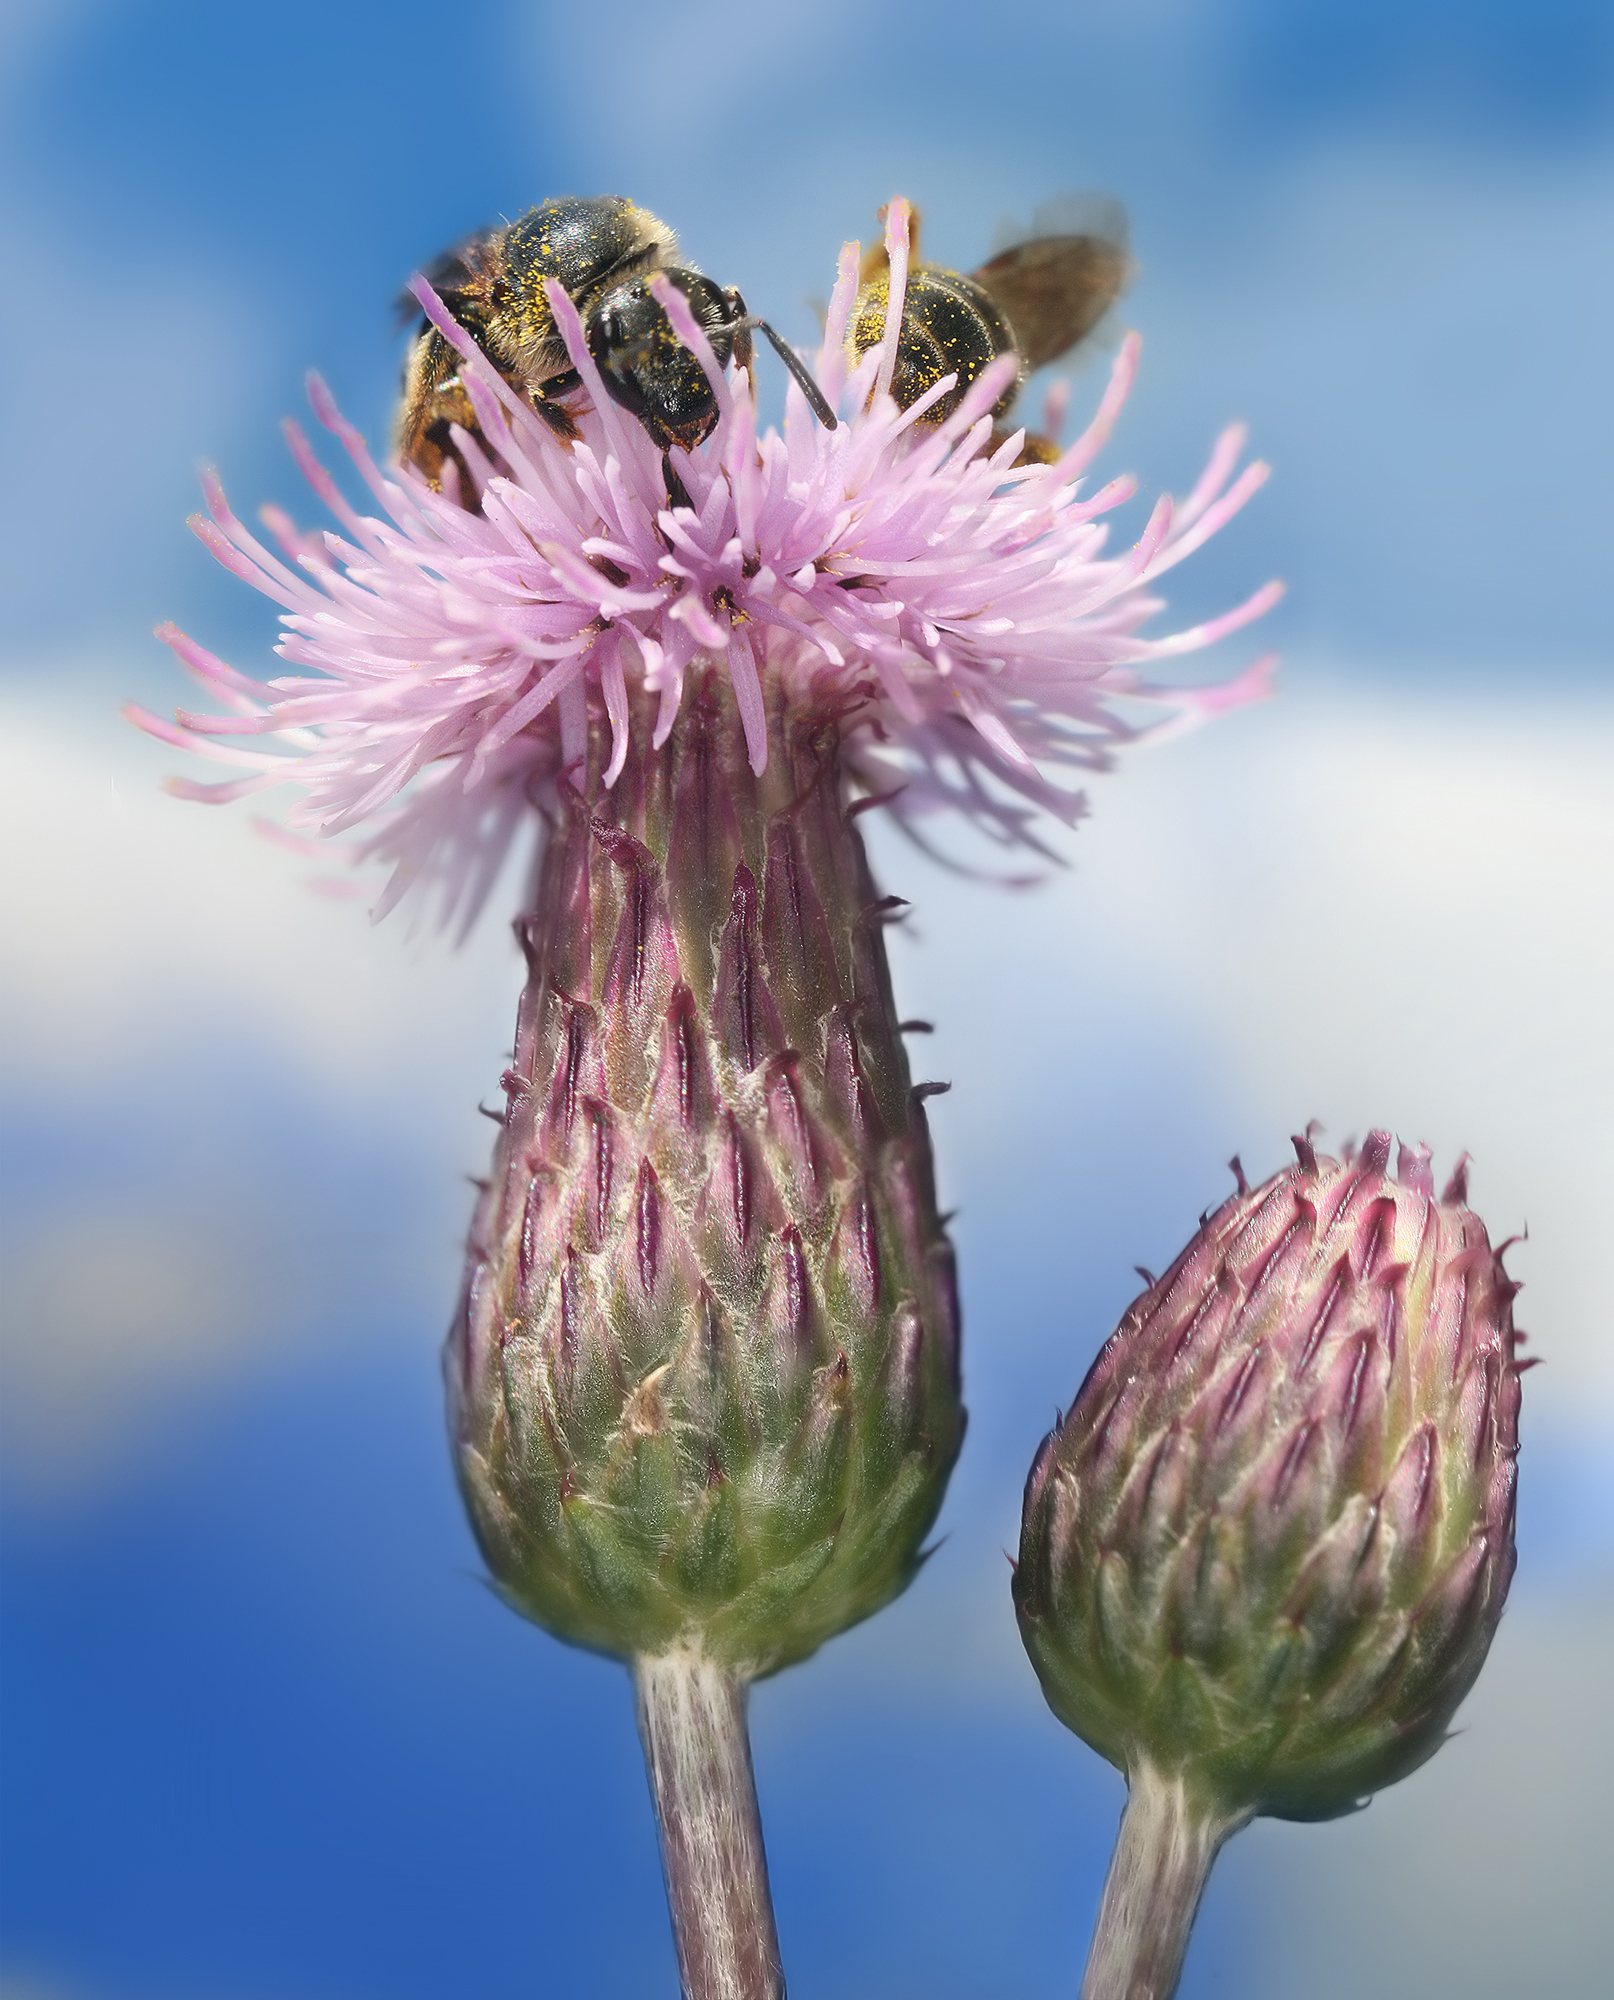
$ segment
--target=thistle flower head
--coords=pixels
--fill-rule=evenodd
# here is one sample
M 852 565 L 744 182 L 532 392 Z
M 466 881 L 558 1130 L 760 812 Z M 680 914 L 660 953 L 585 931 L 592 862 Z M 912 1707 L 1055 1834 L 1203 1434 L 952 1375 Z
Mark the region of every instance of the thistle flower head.
M 281 605 L 287 677 L 257 683 L 172 630 L 163 634 L 226 712 L 139 721 L 163 739 L 239 766 L 234 783 L 174 789 L 221 800 L 290 780 L 303 791 L 289 824 L 306 837 L 358 833 L 356 849 L 393 865 L 383 909 L 416 882 L 435 890 L 446 916 L 472 917 L 517 831 L 541 810 L 550 832 L 520 934 L 528 963 L 495 1158 L 473 1221 L 462 1304 L 445 1354 L 455 1464 L 487 1564 L 513 1602 L 563 1638 L 641 1658 L 690 1646 L 741 1678 L 776 1670 L 883 1603 L 912 1576 L 964 1432 L 951 1252 L 937 1207 L 921 1085 L 911 1082 L 881 937 L 892 906 L 876 893 L 855 824 L 854 793 L 887 799 L 902 817 L 950 804 L 1006 843 L 1034 843 L 1037 812 L 1077 813 L 1060 771 L 1100 765 L 1137 728 L 1117 702 L 1166 702 L 1187 718 L 1260 691 L 1263 667 L 1218 690 L 1167 693 L 1145 666 L 1207 644 L 1264 611 L 1276 587 L 1193 631 L 1148 640 L 1154 580 L 1213 533 L 1265 478 L 1229 430 L 1184 506 L 1162 499 L 1130 552 L 1106 554 L 1104 516 L 1134 490 L 1124 479 L 1084 496 L 1079 482 L 1113 425 L 1137 364 L 1129 341 L 1084 437 L 1054 461 L 1029 463 L 992 420 L 1019 367 L 1011 353 L 958 389 L 946 375 L 904 409 L 890 395 L 907 262 L 907 208 L 890 205 L 887 336 L 854 362 L 845 338 L 859 278 L 856 246 L 844 253 L 815 376 L 840 423 L 822 425 L 793 386 L 783 430 L 759 433 L 745 371 L 721 369 L 683 294 L 663 271 L 645 281 L 710 384 L 717 420 L 698 445 L 666 451 L 607 393 L 571 298 L 551 283 L 547 301 L 579 381 L 564 440 L 508 384 L 422 279 L 411 289 L 459 365 L 477 431 L 454 429 L 439 491 L 408 467 L 384 473 L 317 381 L 311 399 L 374 498 L 376 512 L 355 511 L 293 425 L 290 448 L 341 529 L 316 538 L 267 513 L 274 553 L 236 520 L 214 478 L 197 532 L 222 563 Z
M 1135 489 L 1122 478 L 1084 496 L 1079 482 L 1108 435 L 1133 379 L 1139 348 L 1128 339 L 1090 427 L 1055 463 L 1017 464 L 1021 439 L 994 434 L 991 411 L 1015 376 L 1012 355 L 983 373 L 939 426 L 925 418 L 952 378 L 904 410 L 888 394 L 907 258 L 907 206 L 888 210 L 892 302 L 888 338 L 849 373 L 844 336 L 857 284 L 856 246 L 843 253 L 816 377 L 846 420 L 832 431 L 815 422 L 793 385 L 784 430 L 759 434 L 744 371 L 723 373 L 676 287 L 652 281 L 678 335 L 701 361 L 719 405 L 718 423 L 702 445 L 664 460 L 644 429 L 606 395 L 572 302 L 553 284 L 549 300 L 584 389 L 575 442 L 561 442 L 510 389 L 421 279 L 412 288 L 429 318 L 459 350 L 482 441 L 455 432 L 475 493 L 430 488 L 410 471 L 384 474 L 317 379 L 309 386 L 315 413 L 344 445 L 379 511 L 356 512 L 291 423 L 290 449 L 341 531 L 306 535 L 275 511 L 264 515 L 278 555 L 238 521 L 211 475 L 196 532 L 223 564 L 281 606 L 288 675 L 265 684 L 240 674 L 171 627 L 162 635 L 226 712 L 133 717 L 158 737 L 242 768 L 229 784 L 175 783 L 181 795 L 221 800 L 289 781 L 303 791 L 287 822 L 306 836 L 366 829 L 358 848 L 393 865 L 384 909 L 414 882 L 436 889 L 446 915 L 471 916 L 534 799 L 583 756 L 592 715 L 613 733 L 605 786 L 623 770 L 634 693 L 648 694 L 652 744 L 665 743 L 696 682 L 715 664 L 730 680 L 754 770 L 768 758 L 765 690 L 772 680 L 840 701 L 845 777 L 907 818 L 949 804 L 1007 843 L 1032 843 L 1039 809 L 1073 818 L 1081 804 L 1059 773 L 1102 766 L 1118 742 L 1140 733 L 1116 700 L 1164 701 L 1185 718 L 1260 692 L 1266 662 L 1220 690 L 1167 690 L 1145 677 L 1148 665 L 1209 644 L 1259 615 L 1278 595 L 1272 584 L 1220 619 L 1161 638 L 1143 638 L 1156 580 L 1228 520 L 1266 475 L 1258 464 L 1233 477 L 1243 432 L 1226 431 L 1186 503 L 1161 499 L 1132 550 L 1107 555 L 1104 516 Z
M 1321 1817 L 1342 1810 L 1430 1757 L 1484 1661 L 1511 1580 L 1520 1379 L 1510 1281 L 1467 1199 L 1462 1166 L 1437 1200 L 1426 1148 L 1402 1146 L 1392 1176 L 1389 1134 L 1373 1132 L 1359 1154 L 1330 1160 L 1297 1139 L 1298 1163 L 1252 1191 L 1244 1186 L 1207 1219 L 1173 1266 L 1134 1303 L 1095 1361 L 1067 1417 L 1043 1442 L 1028 1478 L 1015 1598 L 1023 1637 L 1054 1712 L 1115 1764 L 1178 1776 L 1219 1812 Z

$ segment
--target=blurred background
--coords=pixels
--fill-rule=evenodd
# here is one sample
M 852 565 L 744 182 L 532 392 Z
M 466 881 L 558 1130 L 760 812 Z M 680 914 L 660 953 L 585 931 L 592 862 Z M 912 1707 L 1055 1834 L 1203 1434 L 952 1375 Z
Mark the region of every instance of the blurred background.
M 676 1981 L 626 1676 L 517 1622 L 481 1584 L 441 1440 L 436 1357 L 511 1021 L 519 964 L 499 913 L 461 950 L 316 896 L 248 821 L 159 795 L 178 759 L 117 722 L 123 698 L 170 708 L 182 683 L 149 629 L 168 616 L 246 670 L 271 672 L 272 615 L 184 533 L 200 461 L 217 462 L 243 515 L 267 499 L 314 518 L 275 430 L 315 364 L 372 439 L 384 438 L 402 349 L 388 303 L 410 270 L 459 234 L 556 192 L 628 191 L 676 224 L 688 254 L 805 342 L 840 246 L 896 191 L 923 205 L 928 254 L 967 267 L 1049 194 L 1095 187 L 1125 200 L 1141 269 L 1122 316 L 1145 337 L 1142 377 L 1100 470 L 1184 492 L 1220 424 L 1242 417 L 1277 476 L 1234 526 L 1172 578 L 1172 621 L 1186 623 L 1280 574 L 1290 595 L 1220 666 L 1282 649 L 1277 698 L 1102 777 L 1057 880 L 1017 895 L 957 880 L 877 831 L 884 883 L 917 906 L 894 948 L 904 1008 L 935 1019 L 933 1124 L 962 1261 L 972 1426 L 932 1563 L 901 1604 L 756 1695 L 754 1748 L 795 2000 L 1074 1992 L 1121 1800 L 1120 1779 L 1052 1720 L 1017 1645 L 1005 1564 L 1030 1453 L 1129 1298 L 1227 1188 L 1230 1153 L 1264 1176 L 1311 1117 L 1335 1144 L 1377 1122 L 1473 1159 L 1473 1199 L 1511 1255 L 1540 1369 L 1526 1389 L 1518 1583 L 1486 1674 L 1436 1763 L 1347 1822 L 1253 1827 L 1220 1861 L 1189 1959 L 1184 1995 L 1581 1996 L 1608 1991 L 1607 1799 L 1614 1784 L 1614 1342 L 1606 1274 L 1614 1184 L 1614 681 L 1609 608 L 1614 202 L 1614 15 L 1601 0 L 1027 0 L 1013 9 L 835 0 L 797 11 L 709 3 L 217 6 L 193 0 L 13 0 L 0 9 L 0 210 L 7 474 L 0 486 L 0 960 L 2 2000 L 440 2000 L 445 1994 L 673 1995 Z M 1104 354 L 1075 375 L 1078 418 L 1103 384 Z

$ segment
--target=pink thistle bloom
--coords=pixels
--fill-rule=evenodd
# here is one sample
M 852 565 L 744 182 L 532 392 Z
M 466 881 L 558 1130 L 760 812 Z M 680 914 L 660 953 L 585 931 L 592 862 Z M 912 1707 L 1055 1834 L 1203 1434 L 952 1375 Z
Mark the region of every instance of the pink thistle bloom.
M 937 1086 L 912 1079 L 882 940 L 895 901 L 876 892 L 851 795 L 885 799 L 904 820 L 948 804 L 1008 845 L 1033 845 L 1039 809 L 1074 819 L 1082 800 L 1057 780 L 1139 733 L 1117 702 L 1167 703 L 1182 721 L 1260 692 L 1266 662 L 1219 690 L 1175 693 L 1145 677 L 1147 665 L 1210 643 L 1266 610 L 1275 585 L 1203 627 L 1148 640 L 1155 580 L 1229 519 L 1266 476 L 1227 431 L 1184 507 L 1162 499 L 1130 552 L 1107 557 L 1103 516 L 1134 490 L 1121 479 L 1084 498 L 1079 481 L 1110 432 L 1138 362 L 1128 340 L 1090 428 L 1057 462 L 1017 465 L 1023 438 L 995 435 L 991 412 L 1019 366 L 1012 353 L 985 370 L 943 422 L 927 419 L 954 376 L 904 410 L 889 395 L 907 263 L 907 207 L 890 205 L 887 337 L 848 374 L 845 337 L 859 282 L 856 248 L 844 252 L 817 369 L 824 396 L 846 419 L 826 429 L 793 385 L 784 429 L 758 435 L 750 385 L 723 369 L 666 275 L 646 281 L 710 383 L 717 421 L 695 450 L 663 452 L 607 394 L 571 299 L 553 282 L 546 297 L 580 382 L 575 439 L 562 442 L 506 383 L 422 279 L 412 288 L 433 327 L 456 349 L 479 434 L 455 429 L 439 492 L 411 467 L 385 475 L 317 381 L 311 397 L 381 509 L 361 517 L 291 425 L 292 452 L 342 530 L 315 538 L 268 514 L 278 556 L 241 526 L 213 478 L 197 533 L 227 567 L 282 606 L 287 677 L 259 684 L 170 629 L 163 636 L 226 712 L 137 721 L 163 739 L 240 767 L 235 782 L 175 790 L 221 800 L 290 780 L 303 789 L 289 823 L 303 838 L 364 828 L 356 849 L 393 865 L 382 910 L 417 883 L 464 923 L 476 914 L 518 830 L 541 813 L 548 833 L 517 931 L 528 963 L 494 1158 L 472 1222 L 460 1305 L 444 1354 L 451 1443 L 473 1530 L 506 1599 L 553 1633 L 631 1662 L 685 1990 L 695 2000 L 783 1991 L 744 1724 L 746 1688 L 887 1603 L 914 1575 L 963 1437 L 957 1293 L 923 1104 Z
M 857 288 L 857 248 L 844 250 L 815 372 L 842 424 L 822 428 L 792 384 L 784 429 L 758 433 L 749 385 L 720 370 L 681 293 L 660 280 L 656 295 L 709 377 L 720 415 L 708 439 L 670 461 L 693 505 L 670 506 L 659 448 L 605 393 L 572 301 L 552 282 L 549 301 L 587 395 L 574 444 L 562 443 L 508 387 L 422 279 L 411 287 L 431 322 L 456 346 L 488 452 L 456 432 L 481 508 L 462 506 L 452 460 L 439 493 L 410 468 L 384 473 L 317 377 L 309 382 L 314 413 L 340 440 L 381 512 L 362 516 L 348 503 L 294 422 L 284 427 L 294 458 L 343 531 L 304 535 L 275 509 L 264 514 L 279 557 L 237 520 L 213 474 L 193 530 L 226 567 L 281 606 L 287 674 L 264 684 L 239 673 L 171 626 L 159 633 L 225 712 L 163 720 L 131 706 L 130 717 L 156 737 L 242 769 L 229 783 L 170 782 L 177 795 L 219 803 L 289 781 L 303 790 L 286 823 L 304 837 L 368 828 L 356 851 L 393 867 L 378 916 L 416 883 L 436 893 L 444 918 L 470 923 L 535 801 L 583 755 L 591 714 L 608 717 L 614 743 L 605 785 L 623 769 L 635 688 L 654 698 L 653 749 L 671 733 L 692 677 L 718 664 L 730 678 L 754 771 L 769 755 L 764 688 L 774 682 L 844 705 L 842 762 L 855 788 L 883 797 L 908 827 L 926 808 L 953 806 L 1003 843 L 1034 846 L 1038 810 L 1074 821 L 1084 802 L 1056 773 L 1106 767 L 1116 745 L 1145 733 L 1115 702 L 1166 704 L 1179 726 L 1264 692 L 1270 659 L 1216 689 L 1175 689 L 1146 678 L 1146 668 L 1212 644 L 1263 614 L 1282 591 L 1272 582 L 1218 619 L 1161 637 L 1144 637 L 1158 578 L 1214 534 L 1266 479 L 1263 463 L 1235 472 L 1244 430 L 1226 429 L 1186 503 L 1161 498 L 1131 550 L 1107 556 L 1105 515 L 1136 491 L 1128 477 L 1083 496 L 1080 479 L 1107 439 L 1136 374 L 1139 341 L 1125 340 L 1092 423 L 1056 463 L 1016 465 L 1023 434 L 995 439 L 989 411 L 1015 371 L 1012 356 L 986 370 L 945 423 L 922 421 L 953 378 L 904 411 L 887 394 L 907 258 L 907 205 L 892 203 L 887 226 L 893 288 L 887 341 L 848 374 L 843 336 Z

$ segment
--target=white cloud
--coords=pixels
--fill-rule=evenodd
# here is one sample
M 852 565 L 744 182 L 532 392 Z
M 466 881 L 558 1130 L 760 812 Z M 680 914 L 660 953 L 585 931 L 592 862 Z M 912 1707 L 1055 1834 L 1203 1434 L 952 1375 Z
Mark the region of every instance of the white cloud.
M 462 952 L 412 932 L 406 920 L 371 926 L 363 903 L 310 894 L 310 869 L 256 833 L 249 807 L 216 811 L 176 802 L 158 791 L 160 778 L 188 760 L 139 736 L 116 715 L 120 694 L 101 667 L 92 679 L 55 665 L 30 681 L 0 690 L 0 840 L 13 860 L 0 893 L 8 950 L 0 967 L 0 1016 L 9 1023 L 0 1076 L 67 1066 L 124 1073 L 143 1064 L 154 1040 L 249 1032 L 340 1099 L 372 1108 L 397 1065 L 410 1065 L 429 1096 L 443 1071 L 463 1078 L 467 1043 L 483 1050 L 474 1092 L 494 1074 L 491 1054 L 507 1040 L 514 1009 L 516 952 L 506 923 L 491 919 Z M 150 659 L 130 664 L 125 685 L 161 704 Z

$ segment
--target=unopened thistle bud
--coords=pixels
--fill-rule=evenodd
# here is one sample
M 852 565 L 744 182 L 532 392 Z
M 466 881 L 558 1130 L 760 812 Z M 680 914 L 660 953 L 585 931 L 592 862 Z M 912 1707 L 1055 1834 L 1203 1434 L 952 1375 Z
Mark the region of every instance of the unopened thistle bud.
M 1069 1413 L 1040 1447 L 1028 1479 L 1014 1597 L 1023 1639 L 1054 1713 L 1127 1774 L 1132 1794 L 1084 1994 L 1170 1993 L 1203 1878 L 1221 1838 L 1255 1814 L 1320 1819 L 1346 1810 L 1431 1757 L 1484 1662 L 1511 1579 L 1520 1379 L 1510 1280 L 1467 1200 L 1461 1166 L 1437 1200 L 1425 1148 L 1402 1147 L 1392 1176 L 1389 1134 L 1373 1132 L 1359 1154 L 1335 1162 L 1297 1140 L 1298 1163 L 1253 1191 L 1244 1186 L 1208 1218 L 1173 1266 L 1134 1303 L 1095 1361 Z

